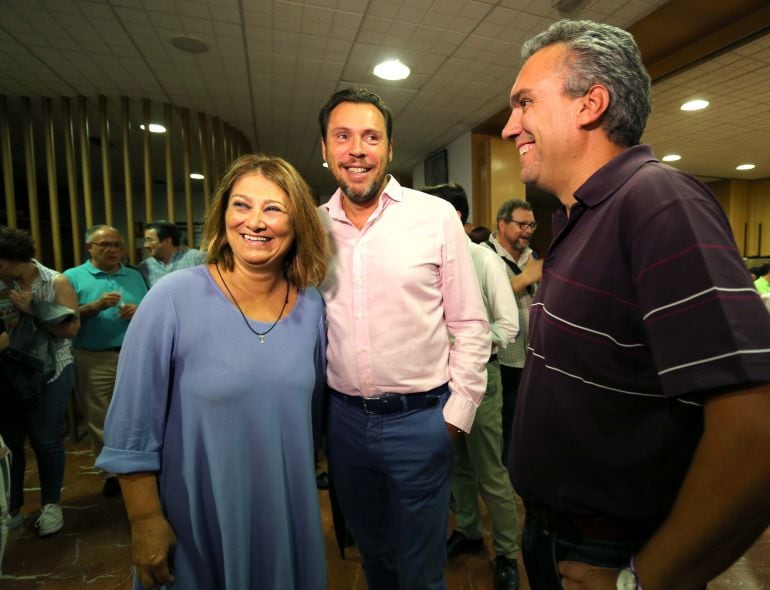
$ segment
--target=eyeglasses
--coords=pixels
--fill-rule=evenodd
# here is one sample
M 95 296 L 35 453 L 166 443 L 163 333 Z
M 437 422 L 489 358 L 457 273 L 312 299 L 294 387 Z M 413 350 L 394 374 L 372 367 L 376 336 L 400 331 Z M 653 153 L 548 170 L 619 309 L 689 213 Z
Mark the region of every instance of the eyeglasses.
M 102 241 L 100 242 L 93 242 L 89 243 L 90 245 L 100 247 L 98 248 L 107 249 L 111 248 L 114 249 L 121 249 L 126 245 L 122 242 L 106 241 Z
M 523 222 L 511 219 L 508 223 L 515 223 L 520 229 L 524 230 L 528 228 L 530 228 L 534 231 L 537 227 L 537 222 Z

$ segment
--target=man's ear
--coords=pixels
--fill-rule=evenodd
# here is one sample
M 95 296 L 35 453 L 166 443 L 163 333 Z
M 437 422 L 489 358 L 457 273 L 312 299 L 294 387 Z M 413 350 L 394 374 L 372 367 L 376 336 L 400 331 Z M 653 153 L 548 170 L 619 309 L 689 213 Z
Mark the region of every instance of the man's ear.
M 321 148 L 323 161 L 327 161 L 326 152 L 326 148 L 325 143 L 323 139 L 321 139 Z
M 393 156 L 393 142 L 391 141 L 389 141 L 388 158 L 388 162 L 392 162 Z
M 589 88 L 587 92 L 580 100 L 580 108 L 577 117 L 577 121 L 581 127 L 585 128 L 595 125 L 602 117 L 608 108 L 610 101 L 610 93 L 604 85 L 596 84 Z

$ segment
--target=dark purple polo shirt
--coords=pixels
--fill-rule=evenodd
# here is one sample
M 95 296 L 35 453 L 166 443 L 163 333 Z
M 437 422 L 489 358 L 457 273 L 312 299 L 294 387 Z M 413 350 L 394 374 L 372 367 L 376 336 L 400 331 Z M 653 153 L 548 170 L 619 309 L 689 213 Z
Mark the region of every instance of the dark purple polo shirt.
M 770 381 L 770 315 L 762 304 L 736 248 L 727 219 L 712 193 L 694 178 L 656 161 L 649 146 L 636 146 L 626 150 L 600 169 L 576 193 L 569 220 L 563 207 L 554 214 L 554 239 L 544 260 L 543 278 L 530 313 L 530 342 L 516 408 L 511 474 L 516 490 L 527 501 L 541 503 L 556 512 L 568 515 L 602 515 L 623 520 L 662 520 L 669 511 L 703 429 L 702 393 L 717 388 Z

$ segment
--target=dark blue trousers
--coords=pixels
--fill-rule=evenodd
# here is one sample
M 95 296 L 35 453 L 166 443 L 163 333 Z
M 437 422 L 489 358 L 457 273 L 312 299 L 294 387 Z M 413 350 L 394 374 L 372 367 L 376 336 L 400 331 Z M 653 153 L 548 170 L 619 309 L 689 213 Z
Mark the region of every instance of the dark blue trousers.
M 441 394 L 441 403 L 431 408 L 404 411 L 386 415 L 372 415 L 333 396 L 329 399 L 328 432 L 328 456 L 330 475 L 349 529 L 363 558 L 363 566 L 369 590 L 445 590 L 443 570 L 446 563 L 446 537 L 448 526 L 452 452 L 451 441 L 444 422 L 442 409 L 449 392 Z
M 541 522 L 527 516 L 522 537 L 522 550 L 529 583 L 532 590 L 562 590 L 561 579 L 558 570 L 558 562 L 565 560 L 579 561 L 602 567 L 621 568 L 627 566 L 632 556 L 639 550 L 645 540 L 623 542 L 592 539 L 584 539 L 577 541 L 568 540 L 557 533 L 545 529 Z
M 17 512 L 23 505 L 23 485 L 26 466 L 24 448 L 25 438 L 29 438 L 37 460 L 40 483 L 40 504 L 59 503 L 65 468 L 65 453 L 62 435 L 66 410 L 66 403 L 74 384 L 74 367 L 70 363 L 63 370 L 57 379 L 45 385 L 39 405 L 31 409 L 27 409 L 15 406 L 2 409 L 5 414 L 0 429 L 8 447 L 12 451 L 10 511 Z

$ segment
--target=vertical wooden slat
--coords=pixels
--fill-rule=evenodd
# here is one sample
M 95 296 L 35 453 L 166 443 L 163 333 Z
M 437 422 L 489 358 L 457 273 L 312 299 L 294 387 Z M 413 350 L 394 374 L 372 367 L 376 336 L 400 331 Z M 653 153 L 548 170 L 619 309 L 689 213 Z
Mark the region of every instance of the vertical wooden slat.
M 0 94 L 0 151 L 2 151 L 2 160 L 7 221 L 8 227 L 17 228 L 17 219 L 15 199 L 15 193 L 11 145 L 6 96 Z
M 136 264 L 136 242 L 134 228 L 134 218 L 131 167 L 130 156 L 130 136 L 129 121 L 130 123 L 129 101 L 128 97 L 123 96 L 121 100 L 122 153 L 123 160 L 125 195 L 127 238 L 129 257 L 131 264 Z
M 105 216 L 105 223 L 108 225 L 113 225 L 112 197 L 111 168 L 109 148 L 109 136 L 108 115 L 107 111 L 108 105 L 106 96 L 100 95 L 99 100 L 100 136 L 100 146 L 104 196 Z
M 230 127 L 227 123 L 223 123 L 222 128 L 222 140 L 223 152 L 224 156 L 225 168 L 229 167 L 230 162 L 232 161 L 231 148 L 229 140 L 229 133 Z
M 170 104 L 164 104 L 164 123 L 166 128 L 165 141 L 165 155 L 166 177 L 167 203 L 167 218 L 170 222 L 175 223 L 174 198 L 173 168 L 172 151 L 172 109 Z
M 144 183 L 145 201 L 145 221 L 148 222 L 152 221 L 152 177 L 151 154 L 151 133 L 149 128 L 151 120 L 151 104 L 149 99 L 142 99 L 142 117 L 145 128 L 142 136 L 143 140 Z
M 85 97 L 79 95 L 78 100 L 79 122 L 78 131 L 80 146 L 82 176 L 83 198 L 86 228 L 90 228 L 94 225 L 93 214 L 93 196 L 91 172 L 90 145 L 87 109 L 87 102 Z M 78 241 L 82 240 L 82 236 L 78 236 Z
M 69 197 L 69 206 L 71 225 L 71 231 L 73 243 L 73 257 L 75 266 L 81 264 L 82 260 L 81 232 L 80 228 L 79 209 L 77 187 L 77 175 L 75 161 L 75 150 L 71 103 L 69 97 L 61 97 L 62 111 L 64 153 Z
M 34 148 L 34 142 L 31 113 L 31 102 L 29 97 L 21 97 L 22 117 L 22 126 L 24 138 L 24 150 L 30 224 L 31 234 L 36 246 L 36 256 L 40 258 L 41 248 L 41 239 L 38 197 L 36 172 Z
M 61 230 L 58 199 L 58 188 L 54 140 L 55 133 L 52 115 L 52 100 L 47 97 L 42 99 L 42 110 L 44 141 L 46 161 L 49 208 L 54 257 L 54 269 L 63 271 L 63 260 L 61 238 Z
M 199 112 L 198 116 L 199 126 L 199 138 L 201 158 L 202 173 L 204 177 L 203 186 L 204 210 L 208 211 L 212 181 L 211 177 L 212 171 L 210 163 L 210 139 L 207 119 L 205 113 Z
M 182 125 L 183 147 L 183 172 L 186 214 L 187 236 L 189 247 L 195 247 L 195 239 L 192 204 L 192 190 L 190 174 L 191 170 L 190 162 L 191 158 L 190 116 L 187 108 L 181 108 Z
M 749 224 L 748 222 L 744 222 L 743 243 L 743 254 L 742 252 L 743 257 L 747 257 L 748 243 L 748 236 Z
M 218 117 L 213 117 L 211 121 L 211 136 L 213 172 L 216 179 L 218 180 L 224 173 L 224 169 L 221 154 L 221 145 L 219 140 L 221 127 L 220 125 L 221 121 Z

